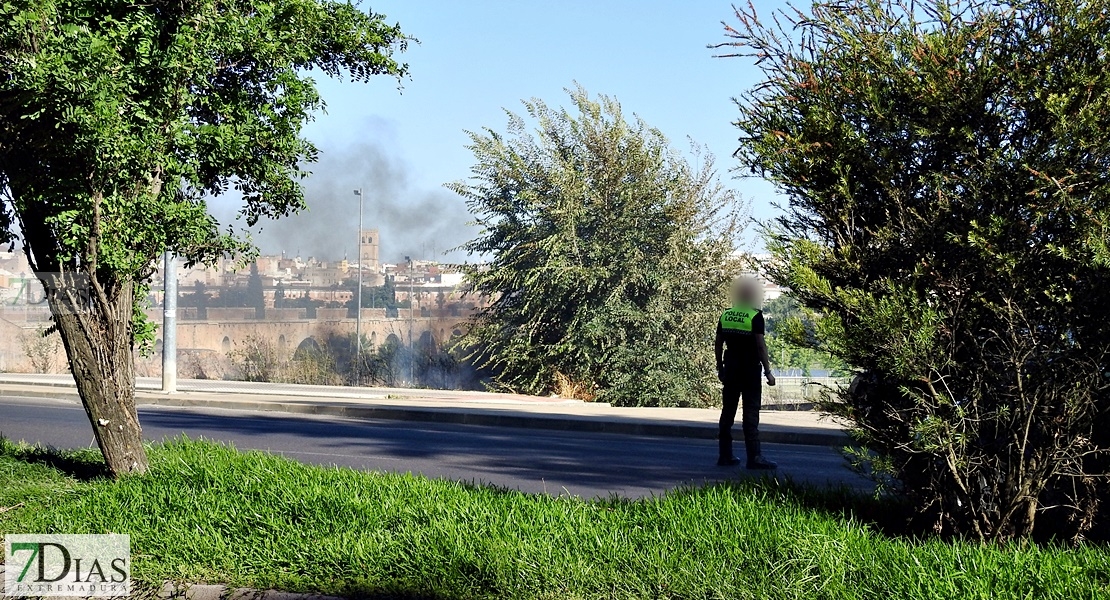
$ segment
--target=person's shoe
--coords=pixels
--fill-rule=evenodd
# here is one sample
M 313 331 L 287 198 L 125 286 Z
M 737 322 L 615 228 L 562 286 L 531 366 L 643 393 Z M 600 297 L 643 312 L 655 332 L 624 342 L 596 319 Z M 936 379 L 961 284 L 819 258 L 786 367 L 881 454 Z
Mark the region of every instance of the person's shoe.
M 773 470 L 777 469 L 777 464 L 764 458 L 762 455 L 758 455 L 747 461 L 746 468 L 750 470 Z
M 735 456 L 729 457 L 722 457 L 718 459 L 717 464 L 719 466 L 735 466 L 740 464 L 741 460 Z

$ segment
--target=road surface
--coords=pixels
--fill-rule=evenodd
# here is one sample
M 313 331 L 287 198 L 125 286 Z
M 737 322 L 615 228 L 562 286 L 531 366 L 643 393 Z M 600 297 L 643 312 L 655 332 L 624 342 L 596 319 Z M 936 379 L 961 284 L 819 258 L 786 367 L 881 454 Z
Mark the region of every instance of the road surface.
M 568 494 L 589 498 L 616 495 L 631 497 L 661 494 L 680 485 L 750 476 L 744 469 L 715 467 L 716 441 L 668 437 L 653 437 L 379 420 L 361 420 L 261 412 L 214 409 L 142 406 L 139 411 L 146 439 L 160 440 L 181 435 L 230 442 L 240 449 L 265 450 L 307 463 L 344 466 L 367 470 L 420 473 L 432 477 L 492 484 L 531 493 Z M 93 446 L 90 424 L 81 406 L 73 400 L 0 396 L 0 436 L 61 448 Z M 817 446 L 766 444 L 763 453 L 780 464 L 779 474 L 801 481 L 869 489 L 868 482 L 849 471 L 837 449 Z

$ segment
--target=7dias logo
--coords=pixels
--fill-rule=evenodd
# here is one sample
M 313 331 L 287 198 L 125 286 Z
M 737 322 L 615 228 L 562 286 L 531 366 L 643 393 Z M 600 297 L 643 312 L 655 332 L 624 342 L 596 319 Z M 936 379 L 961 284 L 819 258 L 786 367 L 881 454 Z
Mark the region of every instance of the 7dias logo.
M 126 596 L 130 594 L 130 539 L 128 535 L 45 535 L 22 534 L 5 536 L 5 595 L 10 596 L 68 596 L 101 597 Z

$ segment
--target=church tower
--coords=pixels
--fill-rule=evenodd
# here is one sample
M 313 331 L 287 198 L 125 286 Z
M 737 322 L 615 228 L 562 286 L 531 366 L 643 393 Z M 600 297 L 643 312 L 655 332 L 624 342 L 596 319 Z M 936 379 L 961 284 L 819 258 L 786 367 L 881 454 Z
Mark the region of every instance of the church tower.
M 380 270 L 379 255 L 380 242 L 378 229 L 363 229 L 360 233 L 361 238 L 359 264 L 362 269 L 367 285 L 378 285 L 378 279 Z

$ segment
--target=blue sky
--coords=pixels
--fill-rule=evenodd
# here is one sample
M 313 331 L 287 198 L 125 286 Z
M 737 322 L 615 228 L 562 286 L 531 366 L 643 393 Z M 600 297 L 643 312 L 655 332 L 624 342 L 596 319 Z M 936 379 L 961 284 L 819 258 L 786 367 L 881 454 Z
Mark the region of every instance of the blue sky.
M 728 185 L 752 201 L 756 219 L 772 216 L 773 189 L 762 181 L 732 179 L 737 133 L 731 123 L 737 112 L 731 99 L 756 82 L 759 74 L 748 58 L 715 59 L 707 44 L 724 41 L 722 20 L 735 22 L 730 2 L 714 0 L 610 0 L 510 1 L 384 0 L 362 4 L 421 40 L 398 57 L 410 65 L 411 77 L 399 91 L 395 80 L 380 77 L 367 84 L 322 79 L 318 83 L 329 108 L 304 131 L 321 149 L 321 161 L 306 186 L 311 211 L 282 224 L 274 223 L 259 240 L 263 251 L 300 250 L 302 254 L 325 253 L 321 248 L 338 239 L 354 239 L 357 206 L 350 188 L 361 186 L 367 188 L 367 224 L 382 225 L 383 260 L 406 255 L 428 256 L 460 243 L 475 233 L 459 226 L 467 218 L 461 199 L 442 188 L 443 183 L 468 177 L 471 163 L 465 131 L 489 127 L 502 131 L 507 121 L 503 109 L 519 111 L 521 99 L 537 97 L 552 105 L 565 104 L 565 89 L 577 81 L 593 94 L 615 95 L 626 113 L 634 113 L 664 132 L 677 148 L 687 148 L 687 137 L 710 148 Z M 316 240 L 286 241 L 317 228 Z M 769 13 L 779 2 L 758 2 L 760 13 Z

